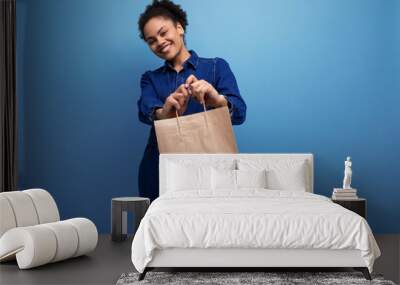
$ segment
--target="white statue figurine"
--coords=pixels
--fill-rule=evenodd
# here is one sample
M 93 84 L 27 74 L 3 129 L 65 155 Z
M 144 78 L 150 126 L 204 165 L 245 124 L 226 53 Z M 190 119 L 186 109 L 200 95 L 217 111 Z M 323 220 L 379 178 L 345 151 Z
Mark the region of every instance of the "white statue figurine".
M 351 186 L 352 172 L 352 168 L 351 170 L 352 164 L 351 157 L 347 157 L 347 159 L 345 162 L 344 180 L 343 181 L 343 189 L 352 189 Z

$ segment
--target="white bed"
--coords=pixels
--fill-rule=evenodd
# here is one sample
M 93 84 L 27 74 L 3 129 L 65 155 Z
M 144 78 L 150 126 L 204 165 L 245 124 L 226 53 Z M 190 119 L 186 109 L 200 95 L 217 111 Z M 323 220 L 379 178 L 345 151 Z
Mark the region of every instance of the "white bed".
M 332 202 L 327 198 L 313 193 L 313 154 L 161 154 L 160 159 L 160 197 L 151 204 L 137 231 L 132 244 L 132 262 L 143 278 L 147 270 L 157 267 L 295 267 L 349 267 L 360 268 L 368 279 L 372 269 L 374 261 L 381 254 L 366 220 L 356 214 Z M 260 181 L 265 173 L 266 184 L 261 188 Z M 231 185 L 230 174 L 234 175 L 234 186 Z

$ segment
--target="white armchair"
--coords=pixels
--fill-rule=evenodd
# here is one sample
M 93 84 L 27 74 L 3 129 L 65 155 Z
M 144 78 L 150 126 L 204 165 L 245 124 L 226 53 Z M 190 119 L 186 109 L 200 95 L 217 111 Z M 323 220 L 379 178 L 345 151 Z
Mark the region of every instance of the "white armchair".
M 16 259 L 20 269 L 26 269 L 83 255 L 95 249 L 98 241 L 98 233 L 96 227 L 93 222 L 85 218 L 77 218 L 61 221 L 56 203 L 50 194 L 46 191 L 42 189 L 29 189 L 31 190 L 6 192 L 0 193 L 0 262 Z

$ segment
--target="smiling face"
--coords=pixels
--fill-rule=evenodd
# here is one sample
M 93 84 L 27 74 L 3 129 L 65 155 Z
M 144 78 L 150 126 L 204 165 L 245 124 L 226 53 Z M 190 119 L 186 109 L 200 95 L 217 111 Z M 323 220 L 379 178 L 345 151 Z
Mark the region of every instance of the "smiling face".
M 177 56 L 184 46 L 184 41 L 183 39 L 184 31 L 182 27 L 179 23 L 175 23 L 170 19 L 161 16 L 150 18 L 146 24 L 143 29 L 144 39 L 154 54 L 163 59 L 168 61 L 172 61 Z

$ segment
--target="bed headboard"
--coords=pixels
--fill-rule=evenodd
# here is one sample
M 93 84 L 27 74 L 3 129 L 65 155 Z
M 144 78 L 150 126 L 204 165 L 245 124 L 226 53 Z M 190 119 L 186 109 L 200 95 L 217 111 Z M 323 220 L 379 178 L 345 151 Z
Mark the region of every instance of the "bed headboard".
M 159 194 L 161 195 L 166 192 L 167 176 L 168 164 L 175 161 L 189 160 L 201 163 L 205 161 L 210 162 L 211 164 L 216 162 L 219 160 L 226 160 L 232 159 L 232 161 L 243 159 L 250 160 L 265 160 L 271 163 L 282 160 L 286 161 L 290 160 L 297 161 L 301 160 L 306 162 L 308 171 L 307 180 L 308 180 L 306 192 L 313 192 L 313 180 L 314 182 L 313 173 L 313 154 L 278 154 L 256 153 L 242 153 L 238 154 L 160 154 L 159 161 Z

